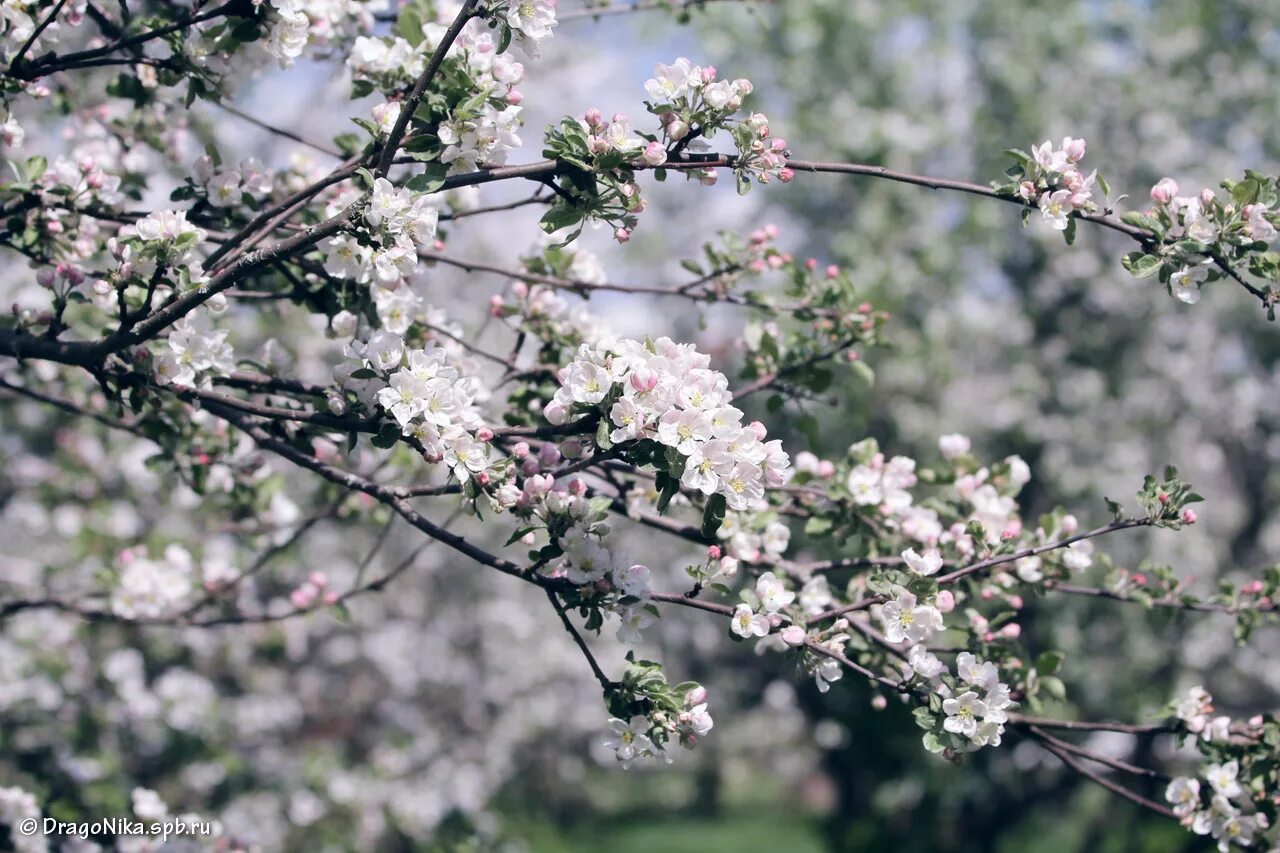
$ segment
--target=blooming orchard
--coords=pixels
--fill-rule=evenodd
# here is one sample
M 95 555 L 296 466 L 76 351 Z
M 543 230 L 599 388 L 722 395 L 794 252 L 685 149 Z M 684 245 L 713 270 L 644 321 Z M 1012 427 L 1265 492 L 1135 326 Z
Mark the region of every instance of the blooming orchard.
M 1037 647 L 1021 630 L 1029 599 L 1076 594 L 1174 610 L 1230 612 L 1242 638 L 1274 615 L 1280 572 L 1203 600 L 1187 594 L 1168 570 L 1141 581 L 1095 550 L 1093 539 L 1142 527 L 1174 531 L 1195 523 L 1197 496 L 1172 468 L 1145 480 L 1131 509 L 1110 501 L 1107 523 L 1089 530 L 1064 509 L 1026 518 L 1019 500 L 1033 473 L 1020 455 L 984 462 L 964 434 L 941 434 L 934 458 L 915 460 L 864 437 L 832 459 L 799 448 L 817 433 L 811 408 L 851 382 L 875 378 L 864 359 L 892 334 L 892 317 L 866 300 L 844 269 L 785 251 L 776 226 L 719 235 L 681 265 L 691 278 L 673 286 L 617 285 L 580 237 L 598 225 L 626 245 L 646 213 L 645 185 L 684 173 L 692 200 L 729 173 L 739 192 L 823 172 L 863 174 L 1005 200 L 1074 241 L 1078 222 L 1119 231 L 1139 244 L 1123 265 L 1192 303 L 1209 281 L 1235 281 L 1272 312 L 1278 299 L 1276 180 L 1256 173 L 1188 198 L 1167 178 L 1151 189 L 1152 208 L 1115 217 L 1104 180 L 1082 170 L 1083 139 L 1011 151 L 1010 181 L 989 186 L 797 159 L 750 103 L 753 84 L 683 58 L 655 65 L 639 120 L 590 108 L 545 129 L 541 161 L 524 156 L 523 82 L 563 11 L 547 0 L 408 2 L 388 16 L 361 2 L 281 2 L 181 9 L 157 3 L 145 19 L 60 1 L 5 5 L 4 145 L 15 178 L 0 188 L 6 216 L 0 244 L 30 267 L 11 317 L 0 328 L 0 378 L 7 393 L 145 441 L 147 477 L 174 482 L 222 527 L 105 523 L 75 538 L 76 556 L 1 589 L 0 621 L 47 614 L 75 625 L 167 628 L 195 662 L 217 658 L 197 635 L 202 627 L 358 617 L 350 602 L 389 590 L 413 562 L 371 577 L 382 536 L 349 573 L 330 563 L 275 582 L 264 569 L 319 524 L 408 525 L 418 537 L 545 597 L 545 627 L 568 635 L 603 696 L 602 741 L 621 767 L 673 761 L 713 733 L 714 694 L 698 682 L 668 680 L 688 664 L 638 656 L 665 616 L 680 610 L 714 621 L 724 637 L 791 660 L 824 693 L 848 676 L 913 715 L 925 750 L 950 761 L 1013 737 L 1031 740 L 1091 779 L 1098 755 L 1051 733 L 1075 728 L 1059 650 Z M 1271 713 L 1233 722 L 1197 690 L 1153 725 L 1091 724 L 1194 740 L 1209 764 L 1167 786 L 1169 809 L 1107 779 L 1123 795 L 1227 844 L 1274 843 L 1280 725 Z M 357 129 L 318 147 L 340 162 L 329 172 L 301 155 L 273 168 L 252 156 L 227 164 L 214 141 L 195 157 L 164 128 L 193 102 L 229 99 L 247 78 L 308 59 L 344 68 Z M 104 675 L 128 716 L 165 722 L 153 739 L 196 737 L 213 750 L 215 679 L 183 670 L 157 677 L 137 647 L 105 652 Z M 608 318 L 567 294 L 646 293 L 690 307 L 728 306 L 740 313 L 732 346 L 705 350 L 658 330 L 644 338 L 614 335 Z M 545 207 L 518 260 L 468 260 L 453 249 L 476 216 L 525 205 Z M 68 157 L 50 150 L 42 103 L 75 103 L 77 78 L 105 79 L 108 96 L 133 100 L 127 118 L 84 107 Z M 40 778 L 0 755 L 1 822 L 96 800 L 50 796 Z M 307 767 L 286 778 L 292 823 L 304 827 L 357 801 L 354 790 L 313 791 Z M 118 755 L 74 776 L 127 789 L 138 817 L 169 814 L 159 792 L 135 787 L 137 768 Z M 174 794 L 199 815 L 215 811 L 208 763 L 172 768 Z M 242 711 L 265 738 L 303 715 L 283 702 Z M 16 707 L 57 704 L 60 688 L 34 675 L 4 700 Z M 400 805 L 398 831 L 427 839 L 445 816 Z M 482 186 L 535 181 L 532 198 L 485 207 Z M 65 732 L 30 721 L 21 741 L 44 756 Z M 477 273 L 457 300 L 438 284 L 443 266 Z M 594 639 L 607 628 L 629 651 L 615 660 Z M 254 654 L 304 658 L 297 638 Z M 375 822 L 343 842 L 374 845 L 383 829 Z M 489 306 L 484 323 L 462 322 L 470 303 Z M 371 749 L 392 780 L 403 762 Z M 336 642 L 325 660 L 351 660 L 355 649 Z M 503 276 L 501 291 L 484 291 L 479 272 Z M 32 648 L 14 668 L 50 666 Z

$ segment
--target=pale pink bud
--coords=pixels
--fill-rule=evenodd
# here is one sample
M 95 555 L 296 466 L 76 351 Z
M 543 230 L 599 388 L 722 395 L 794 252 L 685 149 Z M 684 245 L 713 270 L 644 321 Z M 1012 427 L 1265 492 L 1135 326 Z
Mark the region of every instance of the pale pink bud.
M 521 465 L 521 472 L 527 476 L 537 475 L 540 470 L 540 466 L 536 458 L 530 457 L 525 459 Z
M 1150 191 L 1150 197 L 1156 203 L 1162 205 L 1168 205 L 1178 193 L 1178 184 L 1171 178 L 1165 177 L 1155 184 Z
M 690 707 L 702 704 L 706 702 L 708 696 L 707 691 L 703 686 L 699 685 L 691 689 L 685 696 L 685 704 Z
M 1007 523 L 1001 534 L 1003 539 L 1015 539 L 1021 535 L 1022 529 L 1022 523 L 1020 519 L 1014 519 Z
M 999 632 L 1000 636 L 1006 639 L 1016 639 L 1020 636 L 1021 628 L 1018 623 L 1009 623 L 1002 627 Z
M 722 554 L 722 548 L 718 545 L 713 545 L 708 547 L 707 554 L 708 558 L 712 560 L 717 560 L 721 558 Z
M 656 167 L 661 165 L 666 162 L 667 156 L 665 147 L 660 143 L 655 141 L 648 144 L 645 149 L 643 155 L 643 159 L 648 165 Z
M 333 605 L 338 603 L 340 599 L 339 594 L 335 591 L 331 590 L 324 593 L 323 600 L 326 605 Z
M 511 284 L 512 294 L 519 299 L 523 299 L 527 297 L 529 290 L 527 283 L 520 281 L 516 281 Z
M 758 420 L 751 422 L 748 427 L 755 435 L 757 439 L 763 441 L 767 435 L 767 429 L 763 423 Z
M 518 90 L 513 88 L 507 93 L 505 101 L 512 105 L 519 105 L 523 99 L 523 94 Z
M 1200 199 L 1202 207 L 1206 208 L 1214 202 L 1215 198 L 1214 191 L 1210 188 L 1204 188 L 1200 194 Z
M 1255 595 L 1261 592 L 1263 588 L 1263 584 L 1261 580 L 1256 580 L 1256 579 L 1244 585 L 1241 590 L 1245 595 Z
M 794 169 L 788 167 L 781 169 L 778 175 L 780 181 L 784 183 L 789 183 L 794 179 L 795 175 Z
M 542 445 L 539 450 L 539 460 L 543 466 L 549 466 L 557 464 L 561 458 L 561 450 L 553 444 L 548 443 Z
M 949 590 L 943 590 L 937 594 L 935 604 L 938 610 L 943 613 L 949 613 L 954 610 L 956 603 L 953 593 Z
M 646 367 L 640 367 L 632 372 L 629 377 L 628 381 L 631 387 L 638 393 L 642 394 L 652 391 L 659 383 L 659 375 L 657 371 Z
M 312 587 L 301 587 L 292 591 L 290 595 L 290 600 L 295 608 L 300 610 L 309 607 L 315 594 L 311 591 Z
M 544 414 L 550 424 L 554 426 L 562 425 L 566 422 L 568 415 L 568 408 L 563 404 L 557 401 L 553 400 L 544 408 Z
M 495 294 L 490 297 L 489 303 L 491 316 L 501 317 L 504 308 L 504 304 L 501 295 Z
M 982 599 L 985 601 L 991 600 L 994 596 L 994 592 L 991 588 L 987 587 L 982 590 L 980 594 Z
M 886 709 L 888 703 L 885 696 L 878 694 L 871 698 L 871 707 L 875 710 L 880 711 Z
M 482 486 L 488 485 L 491 481 L 491 477 L 488 471 L 481 471 L 475 475 L 476 481 Z
M 513 455 L 518 459 L 524 459 L 530 454 L 530 447 L 527 442 L 521 441 L 516 444 L 513 448 Z
M 1078 162 L 1085 156 L 1086 150 L 1086 141 L 1082 139 L 1077 139 L 1068 137 L 1064 145 L 1064 151 L 1071 162 Z
M 614 233 L 615 240 L 620 244 L 624 244 L 630 241 L 631 235 L 630 230 L 624 227 L 618 227 Z
M 669 123 L 666 127 L 666 134 L 670 140 L 677 141 L 687 136 L 690 131 L 690 126 L 684 121 L 677 118 Z
M 806 637 L 806 632 L 801 626 L 792 624 L 781 631 L 781 638 L 788 646 L 797 647 L 804 644 Z
M 1181 517 L 1181 519 L 1184 524 L 1191 525 L 1196 523 L 1198 517 L 1193 509 L 1188 508 L 1183 510 Z
M 1008 602 L 1014 610 L 1021 609 L 1024 605 L 1024 601 L 1022 597 L 1018 595 L 1013 595 L 1008 598 Z
M 1073 515 L 1065 515 L 1060 522 L 1060 528 L 1063 534 L 1070 536 L 1076 532 L 1078 528 L 1078 519 Z
M 837 265 L 831 264 L 826 269 L 825 274 L 828 279 L 833 279 L 838 277 L 840 273 L 840 269 Z
M 568 489 L 571 494 L 581 497 L 585 495 L 588 487 L 584 479 L 577 477 L 573 477 L 568 484 Z
M 601 111 L 594 107 L 587 110 L 584 116 L 584 120 L 591 129 L 599 126 L 603 123 L 603 117 Z
M 494 434 L 493 430 L 487 427 L 481 427 L 476 433 L 476 438 L 481 441 L 488 442 L 494 438 Z
M 835 475 L 835 466 L 833 462 L 829 460 L 821 460 L 818 466 L 817 474 L 820 478 L 827 479 Z

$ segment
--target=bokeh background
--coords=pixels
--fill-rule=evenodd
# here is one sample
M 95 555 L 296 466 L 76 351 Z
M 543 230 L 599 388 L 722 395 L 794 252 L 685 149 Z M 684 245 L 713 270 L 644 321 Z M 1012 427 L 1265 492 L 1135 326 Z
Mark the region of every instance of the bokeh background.
M 52 612 L 27 612 L 0 624 L 0 783 L 25 785 L 62 815 L 123 813 L 134 784 L 158 789 L 175 809 L 212 813 L 268 850 L 795 851 L 1171 851 L 1203 849 L 1203 841 L 1084 782 L 1034 745 L 1012 739 L 957 768 L 926 755 L 908 713 L 873 709 L 871 689 L 848 678 L 824 696 L 780 658 L 758 657 L 697 616 L 668 615 L 648 643 L 676 675 L 708 686 L 717 727 L 698 749 L 668 768 L 621 773 L 598 743 L 604 716 L 594 682 L 541 596 L 428 547 L 390 593 L 355 602 L 349 624 L 324 617 L 214 630 L 88 626 Z M 1218 577 L 1250 578 L 1279 554 L 1280 338 L 1249 297 L 1220 283 L 1189 307 L 1121 269 L 1122 238 L 1085 228 L 1069 249 L 1056 232 L 1023 226 L 1010 206 L 867 179 L 804 175 L 741 200 L 728 188 L 657 185 L 637 238 L 620 248 L 601 232 L 584 235 L 613 280 L 658 284 L 684 281 L 677 263 L 720 230 L 779 224 L 782 248 L 847 267 L 873 303 L 893 312 L 888 347 L 865 355 L 878 380 L 840 379 L 839 405 L 813 408 L 821 426 L 816 446 L 779 415 L 768 420 L 790 447 L 832 456 L 868 434 L 894 453 L 931 457 L 940 433 L 966 432 L 982 456 L 1022 455 L 1033 469 L 1023 515 L 1065 504 L 1086 522 L 1104 519 L 1102 496 L 1129 496 L 1145 474 L 1173 462 L 1207 499 L 1199 525 L 1178 537 L 1139 534 L 1103 543 L 1122 566 L 1165 563 L 1206 591 Z M 1135 209 L 1165 174 L 1190 191 L 1250 169 L 1277 171 L 1280 34 L 1271 0 L 1084 0 L 1077 2 L 790 0 L 778 3 L 711 3 L 681 27 L 664 11 L 565 23 L 528 73 L 523 159 L 536 159 L 542 125 L 592 106 L 637 115 L 652 64 L 682 55 L 755 82 L 754 104 L 800 157 L 868 163 L 981 182 L 1001 175 L 1003 149 L 1071 135 L 1088 139 L 1088 160 Z M 153 449 L 130 437 L 77 428 L 33 405 L 3 399 L 0 403 L 0 584 L 90 590 L 97 557 L 115 545 L 186 538 L 242 564 L 257 543 L 143 464 Z M 1233 716 L 1276 707 L 1280 674 L 1266 634 L 1236 648 L 1229 617 L 1172 618 L 1117 604 L 1058 600 L 1030 607 L 1023 636 L 1069 653 L 1064 677 L 1086 715 L 1138 720 L 1192 684 L 1204 683 Z M 404 529 L 326 519 L 275 561 L 246 594 L 277 600 L 317 567 L 341 585 L 363 564 L 389 569 L 422 545 Z M 322 140 L 349 128 L 348 82 L 324 63 L 245 78 L 233 102 L 247 113 Z M 688 338 L 731 364 L 745 318 L 727 307 L 698 314 L 617 294 L 587 304 L 617 331 Z M 173 131 L 194 155 L 215 139 L 229 161 L 251 153 L 277 165 L 303 152 L 218 109 L 199 104 Z M 450 252 L 509 265 L 536 237 L 536 211 L 473 219 L 450 236 Z M 324 381 L 324 341 L 307 344 L 303 317 L 240 324 L 236 351 L 259 347 Z M 481 327 L 487 297 L 505 283 L 437 270 L 439 305 L 469 331 Z M 325 497 L 282 465 L 278 499 L 263 516 L 285 535 Z M 1150 761 L 1179 760 L 1162 745 L 1101 735 L 1089 745 Z M 658 568 L 688 551 L 637 533 L 632 543 Z M 4 304 L 31 296 L 30 274 L 18 265 L 1 272 Z M 598 644 L 606 666 L 622 656 L 607 632 Z M 517 197 L 521 189 L 492 188 L 485 202 Z M 74 125 L 74 118 L 48 117 L 47 134 Z

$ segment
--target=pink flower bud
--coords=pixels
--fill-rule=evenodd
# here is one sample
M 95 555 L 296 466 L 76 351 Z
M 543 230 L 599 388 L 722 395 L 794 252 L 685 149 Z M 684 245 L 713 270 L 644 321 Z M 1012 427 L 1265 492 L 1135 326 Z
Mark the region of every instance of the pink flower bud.
M 511 293 L 517 298 L 523 300 L 528 296 L 529 290 L 527 283 L 520 281 L 514 281 L 511 285 Z
M 339 594 L 335 591 L 331 590 L 324 593 L 323 600 L 326 605 L 333 605 L 338 603 L 340 599 Z
M 646 367 L 639 367 L 630 374 L 628 381 L 630 386 L 638 393 L 644 394 L 649 392 L 656 388 L 659 382 L 659 375 L 656 370 Z
M 1134 586 L 1145 586 L 1147 580 L 1144 574 L 1140 573 L 1135 573 L 1131 576 L 1131 580 Z
M 1086 140 L 1080 139 L 1068 138 L 1065 142 L 1064 147 L 1064 151 L 1071 162 L 1078 162 L 1085 157 L 1086 149 Z
M 537 475 L 540 470 L 540 466 L 536 458 L 531 457 L 525 459 L 521 465 L 521 473 L 527 476 Z
M 523 94 L 518 90 L 513 88 L 506 94 L 506 101 L 511 105 L 519 105 L 523 100 Z
M 871 707 L 875 710 L 880 711 L 886 709 L 888 703 L 886 697 L 877 693 L 871 700 Z
M 660 143 L 655 141 L 648 144 L 645 149 L 643 155 L 643 159 L 648 165 L 656 167 L 661 165 L 667 161 L 667 153 L 665 147 Z
M 516 459 L 524 459 L 530 454 L 530 447 L 527 442 L 521 441 L 514 446 L 512 452 Z
M 937 594 L 935 605 L 939 611 L 945 614 L 953 611 L 956 605 L 953 593 L 949 590 L 942 590 Z
M 1152 187 L 1150 194 L 1151 199 L 1156 203 L 1162 205 L 1168 205 L 1178 193 L 1178 184 L 1171 178 L 1165 177 Z
M 748 429 L 752 430 L 758 440 L 763 441 L 767 435 L 767 429 L 763 423 L 757 420 L 752 422 L 748 425 Z
M 1200 196 L 1201 205 L 1206 208 L 1214 202 L 1215 198 L 1214 191 L 1210 188 L 1206 188 L 1201 191 Z
M 300 610 L 309 607 L 314 597 L 314 593 L 311 587 L 299 587 L 291 592 L 290 596 L 290 600 L 295 608 Z
M 562 455 L 560 449 L 553 444 L 549 443 L 542 445 L 539 450 L 539 460 L 543 466 L 549 466 L 557 464 L 560 460 Z
M 568 484 L 568 489 L 571 494 L 581 497 L 585 495 L 588 487 L 584 479 L 577 477 L 573 477 Z
M 1197 520 L 1197 515 L 1193 509 L 1188 508 L 1183 510 L 1181 517 L 1182 523 L 1189 525 L 1195 524 Z
M 489 303 L 491 316 L 501 317 L 504 309 L 504 305 L 501 295 L 495 294 L 490 297 Z
M 781 638 L 788 646 L 797 647 L 804 644 L 806 637 L 806 632 L 801 626 L 792 624 L 781 631 Z
M 603 124 L 603 117 L 601 111 L 594 107 L 587 110 L 584 116 L 584 120 L 590 128 L 595 128 Z
M 794 178 L 796 173 L 791 167 L 785 167 L 778 173 L 779 180 L 783 183 L 790 183 Z
M 836 470 L 834 463 L 830 460 L 821 460 L 818 465 L 817 472 L 817 476 L 824 479 L 828 479 L 834 476 Z
M 710 545 L 707 550 L 707 558 L 713 560 L 717 560 L 721 558 L 722 554 L 722 548 L 718 545 Z
M 624 244 L 630 241 L 631 235 L 630 230 L 624 227 L 618 227 L 614 233 L 615 240 L 620 244 Z
M 481 427 L 476 433 L 476 438 L 481 441 L 488 442 L 494 438 L 494 434 L 493 430 L 487 427 Z
M 1006 639 L 1016 639 L 1020 636 L 1021 628 L 1018 623 L 1009 623 L 1002 627 L 999 632 L 1000 636 Z
M 1263 586 L 1263 582 L 1256 579 L 1244 585 L 1241 590 L 1245 595 L 1256 595 L 1262 592 Z
M 836 265 L 832 264 L 827 267 L 825 273 L 827 279 L 834 279 L 838 277 L 840 273 L 840 268 Z
M 1024 606 L 1024 599 L 1019 595 L 1013 595 L 1008 598 L 1008 602 L 1013 609 L 1018 610 Z
M 1158 501 L 1163 505 L 1168 503 L 1169 499 L 1168 494 L 1162 492 L 1158 494 Z
M 676 118 L 667 125 L 665 129 L 667 137 L 673 141 L 677 141 L 687 136 L 691 129 L 688 123 L 680 119 Z
M 982 599 L 985 601 L 991 600 L 994 596 L 994 592 L 991 588 L 987 587 L 983 588 L 980 594 Z
M 478 484 L 482 486 L 488 485 L 491 481 L 491 477 L 488 471 L 481 471 L 476 474 L 475 478 Z
M 699 685 L 692 688 L 685 696 L 685 705 L 691 707 L 705 703 L 708 696 L 707 691 L 703 686 Z
M 701 76 L 704 83 L 708 83 L 712 82 L 716 79 L 717 71 L 714 66 L 705 66 L 701 68 Z
M 1015 539 L 1021 535 L 1022 531 L 1022 523 L 1020 519 L 1013 519 L 1007 523 L 1001 534 L 1003 539 Z

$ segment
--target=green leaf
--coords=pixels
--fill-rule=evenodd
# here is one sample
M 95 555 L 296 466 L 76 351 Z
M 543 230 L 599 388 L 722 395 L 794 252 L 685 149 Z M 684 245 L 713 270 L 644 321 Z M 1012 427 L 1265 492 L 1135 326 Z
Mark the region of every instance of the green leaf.
M 704 511 L 701 532 L 703 536 L 709 539 L 715 536 L 725 517 L 727 507 L 725 495 L 715 494 L 708 499 Z
M 562 205 L 556 205 L 546 212 L 541 218 L 539 224 L 544 232 L 550 234 L 560 230 L 580 223 L 584 216 L 580 209 Z
M 1077 227 L 1077 219 L 1074 217 L 1069 217 L 1067 226 L 1064 231 L 1064 237 L 1067 245 L 1073 245 L 1076 237 Z
M 933 754 L 938 754 L 943 752 L 948 746 L 935 731 L 928 731 L 923 735 L 922 740 L 923 744 L 927 751 Z
M 1066 697 L 1066 689 L 1065 685 L 1060 678 L 1052 675 L 1042 676 L 1040 680 L 1041 685 L 1051 697 L 1059 701 L 1065 701 Z
M 1042 653 L 1037 657 L 1035 665 L 1036 670 L 1041 676 L 1054 675 L 1060 668 L 1064 658 L 1063 652 L 1051 650 Z
M 383 424 L 376 435 L 371 439 L 371 443 L 376 447 L 383 449 L 391 448 L 397 443 L 401 435 L 401 430 L 397 423 L 391 422 Z
M 1135 278 L 1144 278 L 1155 274 L 1160 268 L 1163 262 L 1159 256 L 1149 255 L 1139 251 L 1127 253 L 1122 260 L 1122 264 Z

